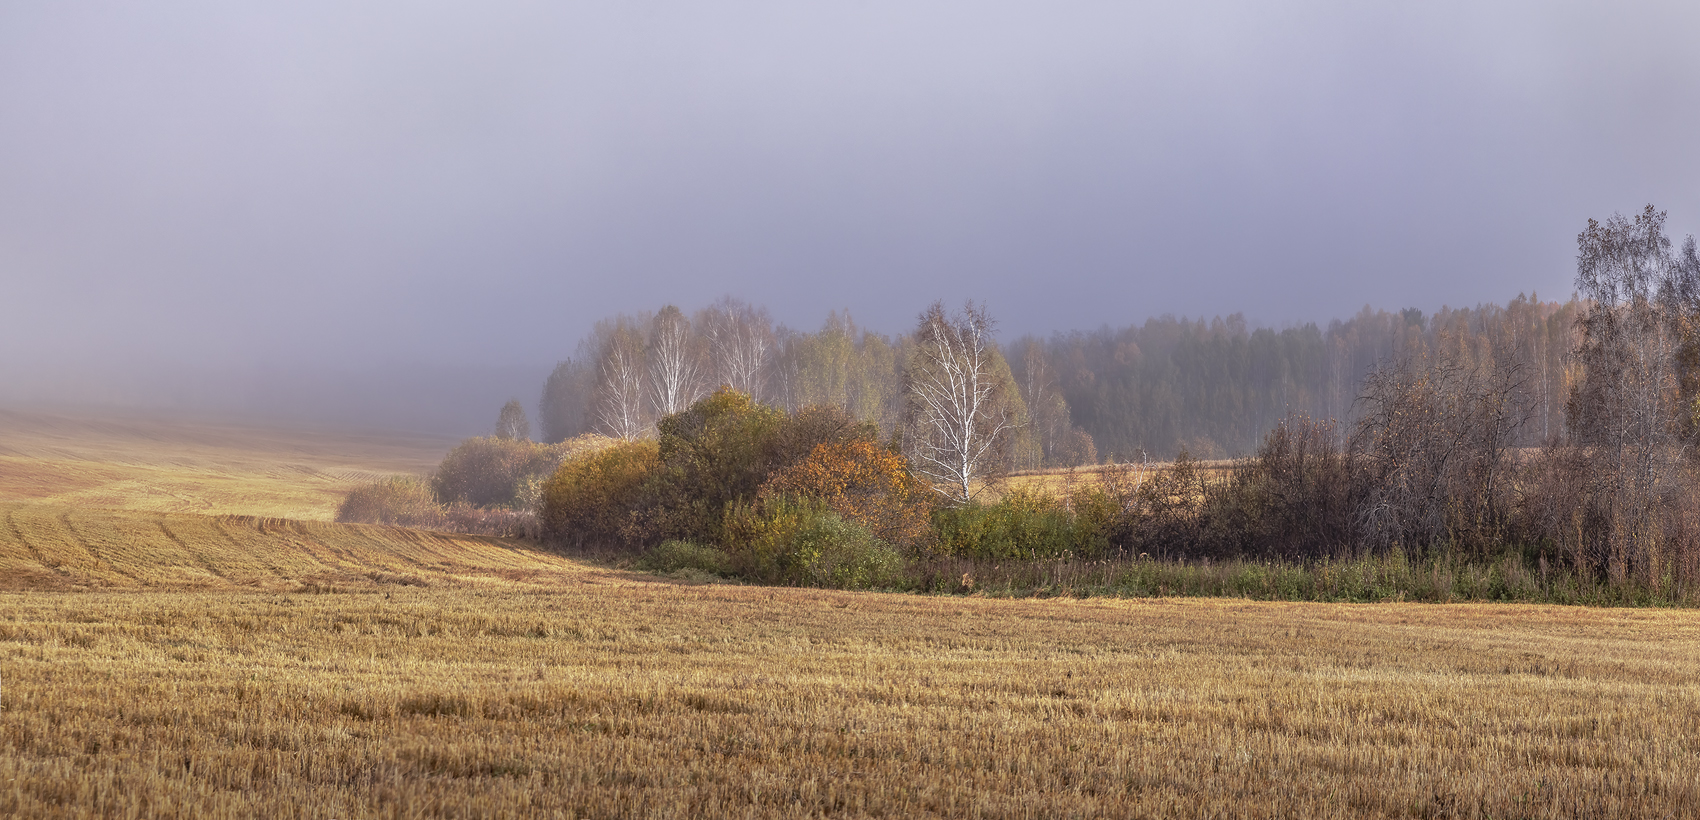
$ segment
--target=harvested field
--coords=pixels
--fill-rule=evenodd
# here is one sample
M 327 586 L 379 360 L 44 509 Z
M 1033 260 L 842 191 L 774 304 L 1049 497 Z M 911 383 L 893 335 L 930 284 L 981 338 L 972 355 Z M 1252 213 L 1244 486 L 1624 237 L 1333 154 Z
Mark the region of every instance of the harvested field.
M 0 410 L 0 501 L 30 501 L 61 505 L 217 515 L 247 515 L 329 521 L 349 488 L 392 474 L 421 474 L 431 471 L 456 440 L 440 436 L 296 430 L 223 423 L 194 422 L 138 415 L 64 415 Z
M 0 594 L 0 815 L 28 817 L 704 816 L 1255 817 L 1694 817 L 1700 811 L 1700 615 L 1691 612 L 1490 605 L 1317 605 L 1220 600 L 1016 601 L 681 584 L 590 571 L 547 588 L 460 583 L 428 587 L 390 585 L 332 595 L 195 590 Z
M 695 817 L 699 816 L 1700 817 L 1700 612 L 1510 605 L 1256 603 L 1235 599 L 1023 600 L 832 592 L 689 583 L 589 566 L 512 540 L 290 519 L 328 518 L 342 482 L 429 467 L 447 445 L 317 449 L 294 434 L 134 427 L 80 439 L 87 425 L 0 437 L 0 817 Z
M 475 579 L 529 577 L 552 582 L 590 570 L 525 542 L 483 536 L 437 533 L 391 527 L 260 518 L 251 516 L 213 516 L 98 509 L 39 503 L 0 503 L 0 590 L 186 587 L 200 589 L 240 588 L 286 590 L 308 587 L 372 586 L 374 579 L 403 578 L 414 584 L 469 582 Z
M 1094 465 L 1082 467 L 1016 471 L 1004 479 L 1001 489 L 1006 491 L 1017 487 L 1065 498 L 1074 487 L 1087 487 L 1101 483 L 1106 470 L 1127 469 L 1135 486 L 1173 467 L 1172 462 L 1153 462 L 1148 464 L 1118 465 Z M 1227 479 L 1236 463 L 1232 460 L 1198 461 L 1196 465 L 1206 481 L 1214 482 Z

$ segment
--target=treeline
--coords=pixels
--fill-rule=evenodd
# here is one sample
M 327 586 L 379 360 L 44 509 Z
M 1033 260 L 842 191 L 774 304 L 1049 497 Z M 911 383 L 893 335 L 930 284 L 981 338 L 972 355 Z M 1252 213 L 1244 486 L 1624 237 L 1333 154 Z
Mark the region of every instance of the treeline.
M 630 441 L 654 436 L 660 419 L 683 410 L 724 385 L 758 402 L 792 412 L 811 407 L 833 407 L 860 422 L 868 422 L 887 440 L 901 429 L 906 408 L 905 377 L 918 341 L 915 332 L 890 337 L 858 326 L 848 313 L 831 312 L 819 330 L 811 332 L 774 324 L 766 309 L 728 297 L 690 316 L 670 305 L 652 314 L 620 315 L 602 320 L 579 342 L 575 356 L 559 363 L 544 386 L 539 412 L 543 440 L 559 441 L 590 432 Z M 1012 434 L 999 444 L 1006 466 L 1020 469 L 1095 463 L 1098 459 L 1090 437 L 1072 424 L 1060 396 L 1047 393 L 1030 406 L 1001 350 L 993 348 L 987 365 L 989 377 L 999 382 L 1000 401 L 1009 414 Z
M 1121 556 L 1135 549 L 1184 558 L 1321 560 L 1397 553 L 1416 561 L 1463 560 L 1478 566 L 1512 557 L 1543 579 L 1553 570 L 1650 592 L 1656 599 L 1692 601 L 1700 591 L 1700 317 L 1700 255 L 1691 236 L 1677 253 L 1664 232 L 1664 215 L 1649 208 L 1637 216 L 1591 223 L 1578 238 L 1578 303 L 1550 308 L 1520 301 L 1507 308 L 1442 313 L 1424 327 L 1409 321 L 1404 337 L 1362 380 L 1349 424 L 1291 414 L 1263 437 L 1254 455 L 1235 464 L 1225 480 L 1208 480 L 1188 457 L 1143 484 L 1112 481 L 1058 498 L 1005 498 L 1026 506 L 987 513 L 1024 521 L 1051 520 L 1049 538 L 1028 534 L 1011 544 L 1086 544 L 1078 533 L 1116 533 L 1099 542 Z
M 1007 448 L 1008 469 L 1056 468 L 1105 462 L 1169 461 L 1182 449 L 1203 460 L 1247 455 L 1280 420 L 1294 414 L 1335 421 L 1342 437 L 1356 420 L 1366 380 L 1382 362 L 1447 349 L 1466 350 L 1472 359 L 1514 358 L 1526 375 L 1513 397 L 1532 417 L 1517 433 L 1519 446 L 1533 446 L 1563 432 L 1565 403 L 1575 378 L 1574 350 L 1583 303 L 1521 295 L 1507 303 L 1437 311 L 1364 309 L 1350 319 L 1278 329 L 1249 327 L 1242 314 L 1208 320 L 1163 316 L 1138 325 L 1015 339 L 1001 348 L 997 370 L 1013 387 L 1018 427 Z M 627 440 L 654 434 L 655 423 L 725 384 L 761 402 L 793 411 L 815 405 L 836 407 L 890 435 L 902 426 L 904 368 L 914 344 L 913 334 L 885 335 L 858 326 L 848 314 L 834 312 L 812 333 L 774 324 L 766 309 L 728 298 L 690 316 L 670 305 L 653 314 L 623 315 L 602 320 L 554 370 L 543 389 L 540 413 L 542 440 L 555 443 L 590 431 Z
M 1247 455 L 1281 419 L 1294 414 L 1338 421 L 1342 436 L 1356 418 L 1366 379 L 1383 362 L 1445 348 L 1468 350 L 1473 359 L 1512 357 L 1528 374 L 1515 399 L 1535 410 L 1534 423 L 1518 430 L 1520 444 L 1536 444 L 1562 430 L 1564 402 L 1570 386 L 1576 321 L 1582 306 L 1575 298 L 1562 303 L 1521 295 L 1506 304 L 1442 310 L 1429 317 L 1414 308 L 1396 312 L 1365 308 L 1351 319 L 1280 329 L 1250 328 L 1241 314 L 1206 321 L 1164 316 L 1136 325 L 1015 340 L 1008 353 L 1025 396 L 1057 397 L 1068 419 L 1088 434 L 1099 452 L 1112 461 L 1168 460 L 1183 448 L 1197 458 L 1212 459 Z

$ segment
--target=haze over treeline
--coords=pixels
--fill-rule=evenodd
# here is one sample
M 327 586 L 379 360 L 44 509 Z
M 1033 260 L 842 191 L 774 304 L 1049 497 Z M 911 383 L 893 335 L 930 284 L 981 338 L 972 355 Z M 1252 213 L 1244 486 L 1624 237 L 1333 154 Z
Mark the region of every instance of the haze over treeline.
M 1348 318 L 1279 329 L 1253 326 L 1240 314 L 1208 319 L 1162 316 L 1131 324 L 1004 340 L 996 370 L 1015 399 L 1011 463 L 1017 469 L 1072 466 L 1107 460 L 1169 460 L 1183 448 L 1197 458 L 1220 458 L 1248 454 L 1281 419 L 1297 415 L 1337 421 L 1342 438 L 1355 418 L 1366 377 L 1400 359 L 1447 351 L 1474 366 L 1513 365 L 1521 372 L 1512 399 L 1529 417 L 1516 431 L 1519 445 L 1539 444 L 1562 430 L 1581 303 L 1549 301 L 1521 294 L 1507 303 L 1437 311 L 1364 309 Z M 890 435 L 900 427 L 904 406 L 904 370 L 914 346 L 913 333 L 888 334 L 862 327 L 846 312 L 832 311 L 817 330 L 800 330 L 773 323 L 769 310 L 729 297 L 689 314 L 670 304 L 652 312 L 605 317 L 551 373 L 538 406 L 541 438 L 554 443 L 589 431 L 626 439 L 651 436 L 660 417 L 681 411 L 722 383 L 792 412 L 814 404 L 837 407 Z

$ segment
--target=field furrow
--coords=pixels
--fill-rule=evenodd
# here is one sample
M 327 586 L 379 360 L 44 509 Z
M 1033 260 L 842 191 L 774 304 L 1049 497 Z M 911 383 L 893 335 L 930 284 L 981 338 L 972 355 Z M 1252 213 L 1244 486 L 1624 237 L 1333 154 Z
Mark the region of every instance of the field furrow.
M 305 584 L 370 586 L 384 580 L 407 579 L 413 583 L 445 583 L 531 574 L 544 582 L 583 574 L 582 567 L 522 543 L 497 538 L 420 532 L 398 528 L 241 517 L 219 517 L 124 510 L 72 508 L 38 503 L 0 504 L 0 590 L 71 586 L 90 588 L 150 587 L 155 586 L 297 588 Z

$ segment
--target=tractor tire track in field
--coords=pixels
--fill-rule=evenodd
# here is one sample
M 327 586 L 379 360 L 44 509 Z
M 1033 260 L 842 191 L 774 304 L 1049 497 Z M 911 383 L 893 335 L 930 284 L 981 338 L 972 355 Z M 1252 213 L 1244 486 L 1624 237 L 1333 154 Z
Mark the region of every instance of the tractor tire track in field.
M 114 573 L 128 578 L 144 586 L 149 585 L 138 576 L 124 570 L 120 569 L 97 553 L 92 542 L 75 528 L 70 519 L 70 514 L 68 511 L 61 514 L 58 519 L 72 536 L 76 543 L 82 547 L 97 563 Z
M 257 551 L 245 546 L 231 533 L 226 525 L 228 521 L 225 516 L 212 518 L 213 529 L 231 543 L 237 554 L 254 556 L 259 558 L 259 563 L 281 580 L 291 580 L 281 569 L 270 561 L 262 557 L 268 550 Z
M 311 543 L 316 544 L 324 551 L 328 552 L 337 563 L 333 564 L 327 563 L 327 566 L 333 566 L 345 569 L 362 566 L 363 562 L 359 561 L 350 553 L 336 546 L 325 539 L 313 534 L 305 527 L 301 527 L 299 533 L 304 543 Z
M 442 571 L 458 563 L 454 556 L 440 549 L 442 538 L 435 532 L 410 529 L 400 532 L 400 539 L 415 553 L 424 559 L 401 556 L 413 561 L 421 566 L 429 567 L 437 571 Z M 429 564 L 424 563 L 425 558 L 436 562 Z
M 169 540 L 181 548 L 203 568 L 212 575 L 223 580 L 228 580 L 223 572 L 218 569 L 201 551 L 191 547 L 171 530 L 170 530 L 163 519 L 157 522 L 162 534 Z
M 353 528 L 352 532 L 371 545 L 373 552 L 378 555 L 391 557 L 411 565 L 416 569 L 433 573 L 440 573 L 445 570 L 437 566 L 429 565 L 397 550 L 395 543 L 382 541 L 376 538 L 365 528 Z
M 70 572 L 58 564 L 51 561 L 33 544 L 25 538 L 15 520 L 15 511 L 9 509 L 6 515 L 6 522 L 12 534 L 19 543 L 23 545 L 30 555 L 37 561 L 61 576 L 69 576 Z
M 286 535 L 288 543 L 302 551 L 327 570 L 339 572 L 350 572 L 359 570 L 366 565 L 354 555 L 337 546 L 331 542 L 314 534 L 312 525 L 307 522 L 291 520 L 281 524 L 273 523 L 273 531 Z

